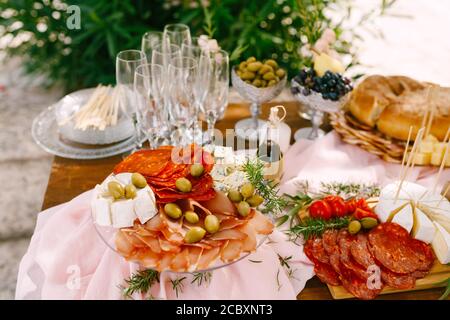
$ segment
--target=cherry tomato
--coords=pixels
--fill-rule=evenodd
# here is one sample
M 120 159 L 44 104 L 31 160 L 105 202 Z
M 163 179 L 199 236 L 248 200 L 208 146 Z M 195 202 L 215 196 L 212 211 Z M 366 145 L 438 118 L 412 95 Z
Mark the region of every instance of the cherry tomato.
M 332 216 L 332 211 L 330 206 L 327 201 L 320 200 L 316 200 L 311 204 L 309 209 L 310 215 L 313 218 L 320 218 L 325 220 L 329 220 Z
M 373 212 L 369 209 L 370 210 L 366 210 L 361 208 L 357 208 L 354 213 L 354 217 L 359 220 L 360 220 L 363 218 L 369 217 L 374 218 L 378 220 L 378 216 Z
M 327 202 L 330 206 L 332 211 L 332 215 L 337 217 L 341 217 L 345 216 L 349 213 L 345 202 L 343 198 L 339 196 L 326 196 L 323 200 Z
M 355 211 L 358 206 L 357 204 L 357 200 L 356 198 L 352 198 L 348 200 L 347 200 L 346 204 L 347 208 L 347 212 L 350 214 L 351 214 Z
M 360 208 L 367 211 L 371 211 L 371 209 L 364 198 L 361 198 L 357 200 L 357 208 Z

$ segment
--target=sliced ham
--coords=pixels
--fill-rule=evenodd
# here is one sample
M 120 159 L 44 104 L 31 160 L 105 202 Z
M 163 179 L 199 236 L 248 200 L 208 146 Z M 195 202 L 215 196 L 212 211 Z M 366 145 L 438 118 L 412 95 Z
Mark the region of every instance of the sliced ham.
M 226 262 L 230 262 L 237 259 L 240 255 L 243 249 L 243 241 L 239 240 L 229 240 L 227 244 L 221 248 L 221 257 L 222 261 Z
M 268 217 L 263 215 L 263 214 L 258 211 L 254 210 L 251 210 L 255 212 L 253 218 L 249 220 L 249 224 L 253 227 L 258 234 L 262 234 L 267 235 L 272 233 L 274 226 L 273 224 Z
M 208 250 L 204 250 L 198 262 L 197 267 L 200 270 L 208 268 L 212 262 L 216 260 L 220 253 L 220 247 L 216 247 Z
M 209 239 L 216 240 L 244 240 L 247 236 L 246 234 L 236 229 L 226 229 L 213 234 L 209 237 Z

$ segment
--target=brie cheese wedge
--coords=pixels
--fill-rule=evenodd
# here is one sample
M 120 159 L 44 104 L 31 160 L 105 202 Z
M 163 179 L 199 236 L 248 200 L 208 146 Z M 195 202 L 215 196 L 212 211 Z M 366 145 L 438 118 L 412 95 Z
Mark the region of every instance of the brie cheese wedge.
M 411 234 L 414 238 L 422 241 L 426 243 L 431 243 L 435 237 L 436 229 L 433 223 L 417 206 L 414 210 L 414 222 Z
M 435 253 L 438 259 L 441 264 L 446 264 L 450 262 L 450 235 L 440 224 L 435 222 L 434 224 L 435 224 L 437 231 L 432 243 L 432 246 Z

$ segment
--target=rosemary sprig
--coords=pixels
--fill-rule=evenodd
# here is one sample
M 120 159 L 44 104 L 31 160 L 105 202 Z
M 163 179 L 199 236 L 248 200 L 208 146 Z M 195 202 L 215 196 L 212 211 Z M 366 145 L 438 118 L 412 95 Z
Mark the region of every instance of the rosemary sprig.
M 130 278 L 125 280 L 128 286 L 128 287 L 123 289 L 123 296 L 130 299 L 135 292 L 139 292 L 143 294 L 147 293 L 154 283 L 159 282 L 159 273 L 154 270 L 148 269 L 139 271 L 131 276 Z
M 201 286 L 203 283 L 208 284 L 210 283 L 212 276 L 212 272 L 197 272 L 193 274 L 193 279 L 190 284 L 197 283 L 198 286 Z
M 289 262 L 292 258 L 292 256 L 284 257 L 282 257 L 282 256 L 278 254 L 278 256 L 281 266 L 285 267 L 289 269 L 291 268 Z
M 450 294 L 450 278 L 448 279 L 447 280 L 447 286 L 444 292 L 439 299 L 440 300 L 446 300 L 447 298 Z
M 258 159 L 253 160 L 249 160 L 245 163 L 243 167 L 246 174 L 247 178 L 264 200 L 264 213 L 278 214 L 285 208 L 286 204 L 286 200 L 282 197 L 278 197 L 278 185 L 271 180 L 266 180 L 264 177 L 264 163 Z
M 187 278 L 185 277 L 181 277 L 183 278 L 179 278 L 172 280 L 170 280 L 172 285 L 172 289 L 175 291 L 177 299 L 178 297 L 180 295 L 178 294 L 183 292 L 184 285 L 183 281 Z
M 320 192 L 324 195 L 338 195 L 344 197 L 342 198 L 362 197 L 368 198 L 372 197 L 379 196 L 380 192 L 380 188 L 376 185 L 372 185 L 353 183 L 346 183 L 336 182 L 326 183 L 322 182 Z
M 339 229 L 348 226 L 350 219 L 349 217 L 341 217 L 337 218 L 334 218 L 330 220 L 316 219 L 307 218 L 301 223 L 291 228 L 288 233 L 296 237 L 302 236 L 305 241 L 311 237 L 317 236 L 321 236 L 324 231 L 328 229 Z

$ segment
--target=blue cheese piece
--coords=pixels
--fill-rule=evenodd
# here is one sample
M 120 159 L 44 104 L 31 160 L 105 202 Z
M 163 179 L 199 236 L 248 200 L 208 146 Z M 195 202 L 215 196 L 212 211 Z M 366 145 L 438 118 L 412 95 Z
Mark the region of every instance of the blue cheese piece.
M 134 220 L 136 219 L 136 215 L 134 211 L 134 201 L 130 199 L 128 200 L 122 200 L 116 201 L 111 204 L 111 208 L 112 226 L 115 228 L 122 228 L 126 227 L 133 226 Z

